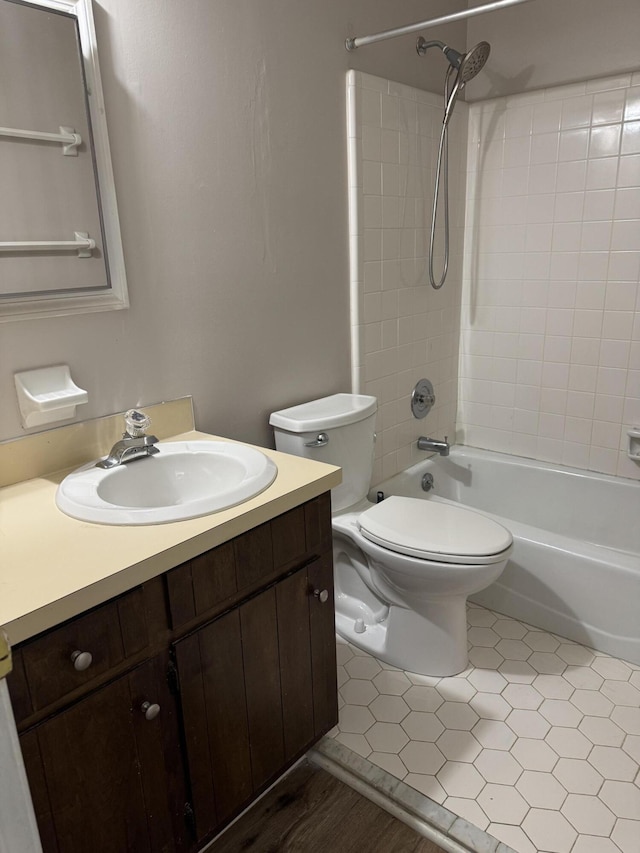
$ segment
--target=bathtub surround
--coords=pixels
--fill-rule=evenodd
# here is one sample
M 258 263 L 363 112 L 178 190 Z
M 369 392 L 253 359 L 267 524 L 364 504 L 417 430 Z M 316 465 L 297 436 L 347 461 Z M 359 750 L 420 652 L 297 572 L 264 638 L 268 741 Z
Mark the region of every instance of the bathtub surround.
M 520 853 L 637 853 L 640 834 L 640 790 L 636 783 L 640 759 L 640 668 L 472 604 L 468 611 L 471 665 L 457 677 L 437 679 L 407 673 L 381 663 L 352 646 L 338 642 L 338 668 L 341 705 L 339 726 L 331 733 L 340 744 L 390 774 L 396 781 L 358 766 L 358 760 L 338 757 L 397 798 L 406 794 L 408 806 L 415 810 L 418 791 L 432 802 L 424 818 L 456 840 L 456 815 Z M 484 853 L 503 849 L 490 838 L 471 831 L 461 838 L 465 849 Z
M 393 475 L 424 456 L 414 446 L 426 423 L 411 417 L 410 394 L 419 378 L 428 377 L 435 386 L 436 402 L 428 421 L 431 436 L 454 435 L 458 368 L 458 346 L 464 215 L 464 171 L 466 159 L 466 105 L 459 101 L 449 127 L 450 262 L 446 285 L 436 292 L 428 284 L 427 260 L 428 230 L 432 206 L 438 141 L 443 115 L 443 97 L 352 70 L 347 78 L 352 369 L 352 391 L 377 396 L 379 404 L 378 435 L 373 482 Z M 439 223 L 436 238 L 435 273 L 442 267 L 443 226 Z M 442 62 L 442 77 L 447 64 Z
M 640 72 L 481 102 L 470 106 L 463 302 L 457 439 L 460 443 L 640 480 L 640 466 L 629 459 L 627 430 L 640 421 Z

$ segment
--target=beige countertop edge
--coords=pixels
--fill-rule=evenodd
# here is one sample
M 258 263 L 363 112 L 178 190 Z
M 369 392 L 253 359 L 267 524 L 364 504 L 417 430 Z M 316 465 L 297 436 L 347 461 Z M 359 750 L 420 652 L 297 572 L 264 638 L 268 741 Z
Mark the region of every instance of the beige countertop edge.
M 273 484 L 260 495 L 233 508 L 198 518 L 169 524 L 137 526 L 108 526 L 81 522 L 66 516 L 55 507 L 55 490 L 67 471 L 0 489 L 0 624 L 6 631 L 12 644 L 21 642 L 140 584 L 338 485 L 341 480 L 341 470 L 333 466 L 258 447 L 277 462 L 278 474 Z M 196 432 L 175 436 L 172 440 L 221 440 L 215 436 Z M 35 536 L 33 519 L 39 520 Z

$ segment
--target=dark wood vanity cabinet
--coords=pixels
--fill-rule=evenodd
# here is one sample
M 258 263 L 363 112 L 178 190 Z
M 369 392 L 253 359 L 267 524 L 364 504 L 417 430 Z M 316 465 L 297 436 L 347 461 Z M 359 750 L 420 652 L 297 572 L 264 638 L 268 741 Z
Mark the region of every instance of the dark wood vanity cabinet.
M 337 722 L 337 703 L 330 510 L 328 493 L 290 511 L 41 636 L 17 649 L 9 683 L 26 767 L 45 853 L 179 853 L 201 847 Z M 71 664 L 71 654 L 89 645 L 94 661 L 80 673 Z
M 336 680 L 331 558 L 324 556 L 291 574 L 174 644 L 196 831 L 198 840 L 207 839 L 248 803 L 336 722 Z
M 180 750 L 177 708 L 167 686 L 167 656 L 161 655 L 150 660 L 22 734 L 20 740 L 44 851 L 91 853 L 102 851 L 129 851 L 173 853 L 187 849 L 187 832 L 184 824 L 185 784 Z

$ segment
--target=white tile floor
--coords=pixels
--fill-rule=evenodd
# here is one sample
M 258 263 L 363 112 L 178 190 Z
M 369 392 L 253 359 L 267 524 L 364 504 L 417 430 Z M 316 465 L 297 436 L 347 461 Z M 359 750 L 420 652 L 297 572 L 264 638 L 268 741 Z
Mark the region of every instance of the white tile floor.
M 338 676 L 341 703 L 339 724 L 332 734 L 341 743 L 521 853 L 640 853 L 640 668 L 472 604 L 468 607 L 470 667 L 458 676 L 438 679 L 407 673 L 380 662 L 340 640 L 338 644 Z

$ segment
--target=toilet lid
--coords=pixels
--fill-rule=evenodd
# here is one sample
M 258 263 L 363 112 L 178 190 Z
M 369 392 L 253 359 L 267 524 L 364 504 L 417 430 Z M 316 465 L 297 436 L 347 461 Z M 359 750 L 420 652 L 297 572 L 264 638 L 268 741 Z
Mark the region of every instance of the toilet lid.
M 391 496 L 362 513 L 358 520 L 361 533 L 368 539 L 392 551 L 411 556 L 447 562 L 484 562 L 484 558 L 500 554 L 512 545 L 512 534 L 500 524 L 477 512 L 458 505 L 405 497 Z

